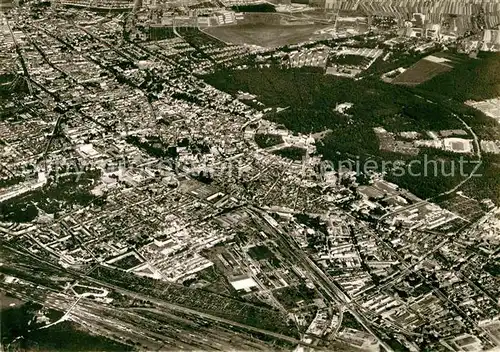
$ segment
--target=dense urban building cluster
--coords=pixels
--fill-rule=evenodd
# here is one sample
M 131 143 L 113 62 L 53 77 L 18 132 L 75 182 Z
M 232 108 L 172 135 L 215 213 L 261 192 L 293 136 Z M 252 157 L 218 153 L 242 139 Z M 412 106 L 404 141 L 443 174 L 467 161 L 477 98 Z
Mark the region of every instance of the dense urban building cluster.
M 498 51 L 499 2 L 494 2 L 314 1 L 307 5 L 281 4 L 288 14 L 251 1 L 187 1 L 180 4 L 155 1 L 27 1 L 0 15 L 0 235 L 1 244 L 0 293 L 11 308 L 25 300 L 42 305 L 28 332 L 73 322 L 127 349 L 313 350 L 472 351 L 500 349 L 499 271 L 500 207 L 497 187 L 474 195 L 475 172 L 489 172 L 466 167 L 454 183 L 419 194 L 408 187 L 401 175 L 391 176 L 402 162 L 421 157 L 437 170 L 441 159 L 496 164 L 500 146 L 498 97 L 468 99 L 459 111 L 451 104 L 430 122 L 421 117 L 423 104 L 440 105 L 424 91 L 410 91 L 462 66 L 468 59 Z M 375 100 L 385 100 L 378 89 L 398 89 L 414 99 L 403 111 L 414 122 L 398 125 L 403 116 L 394 104 L 373 113 L 394 114 L 393 120 L 375 120 L 361 127 L 374 138 L 357 142 L 374 146 L 373 154 L 361 160 L 354 149 L 344 154 L 327 148 L 330 143 L 349 143 L 330 122 L 352 127 L 360 117 L 360 97 L 349 92 L 330 107 L 326 118 L 282 103 L 280 75 L 300 74 L 318 76 L 318 88 L 304 80 L 300 84 L 321 95 L 320 79 L 361 85 L 371 78 L 373 86 L 361 89 Z M 316 102 L 292 85 L 287 87 L 293 100 L 312 107 Z M 480 131 L 469 121 L 472 107 L 489 123 Z M 392 157 L 387 170 L 380 170 L 375 153 L 386 153 Z M 6 334 L 1 343 L 12 347 L 30 341 Z M 281 120 L 294 113 L 304 113 L 294 129 Z M 250 39 L 259 25 L 270 27 L 269 32 Z M 265 79 L 266 92 L 261 93 L 256 73 Z M 233 82 L 238 76 L 249 80 L 239 88 Z M 317 117 L 320 128 L 307 124 Z M 278 95 L 271 104 L 267 93 Z

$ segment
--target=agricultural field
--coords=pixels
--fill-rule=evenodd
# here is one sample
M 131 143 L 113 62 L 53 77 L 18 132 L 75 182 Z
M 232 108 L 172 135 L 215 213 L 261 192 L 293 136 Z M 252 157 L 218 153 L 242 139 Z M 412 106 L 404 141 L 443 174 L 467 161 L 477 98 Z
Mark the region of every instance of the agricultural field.
M 0 12 L 6 11 L 10 9 L 12 6 L 12 1 L 10 0 L 0 0 Z

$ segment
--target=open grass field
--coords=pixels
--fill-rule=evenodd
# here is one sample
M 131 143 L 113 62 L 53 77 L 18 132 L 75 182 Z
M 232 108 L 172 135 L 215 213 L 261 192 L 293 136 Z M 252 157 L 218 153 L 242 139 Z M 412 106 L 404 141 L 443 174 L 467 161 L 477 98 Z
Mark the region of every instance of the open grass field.
M 10 9 L 12 6 L 12 0 L 0 0 L 0 12 L 6 11 Z
M 291 25 L 269 24 L 242 24 L 207 28 L 205 32 L 227 43 L 238 44 L 244 44 L 257 45 L 265 47 L 279 47 L 291 44 L 294 44 L 310 40 L 311 38 L 315 36 L 315 32 L 321 29 L 327 28 L 327 25 L 316 24 L 308 25 Z
M 442 63 L 434 62 L 425 58 L 419 61 L 408 69 L 396 77 L 392 82 L 394 84 L 398 84 L 411 86 L 415 86 L 433 78 L 434 77 L 440 74 L 448 71 L 452 69 L 452 66 Z

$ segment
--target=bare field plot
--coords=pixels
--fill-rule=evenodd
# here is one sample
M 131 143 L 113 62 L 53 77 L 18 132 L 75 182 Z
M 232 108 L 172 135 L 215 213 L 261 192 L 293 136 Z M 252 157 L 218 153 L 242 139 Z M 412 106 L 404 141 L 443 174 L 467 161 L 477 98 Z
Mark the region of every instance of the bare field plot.
M 244 44 L 257 45 L 265 47 L 278 47 L 290 44 L 295 44 L 309 40 L 314 36 L 316 31 L 328 27 L 325 25 L 282 25 L 272 24 L 268 25 L 264 24 L 245 24 L 239 25 L 206 28 L 205 32 L 227 43 L 238 44 Z
M 428 58 L 424 58 L 419 61 L 415 64 L 399 75 L 391 82 L 394 84 L 399 84 L 404 85 L 415 86 L 427 81 L 436 76 L 442 73 L 449 71 L 454 67 L 445 62 L 438 62 L 441 60 L 433 60 Z

